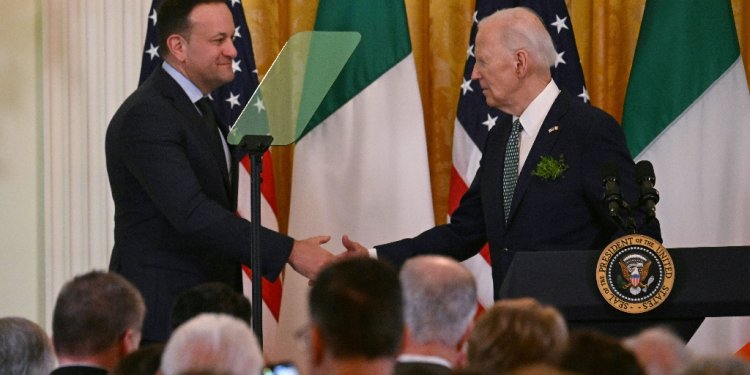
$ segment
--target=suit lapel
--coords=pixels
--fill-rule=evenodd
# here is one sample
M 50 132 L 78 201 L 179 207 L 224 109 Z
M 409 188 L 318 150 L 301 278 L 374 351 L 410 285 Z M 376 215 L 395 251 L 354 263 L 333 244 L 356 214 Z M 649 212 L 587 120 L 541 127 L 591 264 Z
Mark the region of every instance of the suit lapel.
M 519 204 L 522 200 L 525 193 L 533 177 L 532 172 L 543 155 L 549 155 L 558 138 L 558 136 L 563 129 L 559 121 L 562 116 L 568 111 L 570 104 L 570 98 L 562 91 L 558 96 L 547 114 L 521 171 L 515 189 L 510 212 L 510 222 L 518 209 Z M 557 125 L 558 129 L 552 129 Z
M 187 95 L 175 80 L 165 71 L 161 68 L 155 70 L 154 75 L 157 75 L 157 86 L 161 91 L 164 96 L 172 100 L 174 106 L 189 122 L 186 127 L 188 132 L 192 133 L 196 138 L 200 139 L 200 143 L 204 152 L 211 155 L 215 163 L 221 174 L 224 185 L 229 197 L 232 197 L 231 191 L 232 187 L 229 177 L 229 172 L 226 166 L 225 154 L 209 144 L 210 134 L 206 134 L 210 129 L 205 123 L 196 106 L 192 103 Z M 231 166 L 234 161 L 230 161 Z

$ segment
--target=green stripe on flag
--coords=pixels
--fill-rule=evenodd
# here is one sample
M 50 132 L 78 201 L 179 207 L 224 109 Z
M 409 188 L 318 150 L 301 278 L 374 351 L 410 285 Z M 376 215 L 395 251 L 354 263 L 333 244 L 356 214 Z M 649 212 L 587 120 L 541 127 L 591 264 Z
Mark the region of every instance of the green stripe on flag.
M 645 9 L 626 96 L 622 123 L 631 154 L 635 157 L 646 147 L 737 60 L 739 51 L 730 0 L 648 0 Z
M 405 8 L 403 0 L 320 0 L 315 28 L 316 31 L 356 31 L 362 35 L 361 43 L 357 48 L 304 130 L 302 137 L 332 114 L 395 65 L 411 53 L 411 47 Z

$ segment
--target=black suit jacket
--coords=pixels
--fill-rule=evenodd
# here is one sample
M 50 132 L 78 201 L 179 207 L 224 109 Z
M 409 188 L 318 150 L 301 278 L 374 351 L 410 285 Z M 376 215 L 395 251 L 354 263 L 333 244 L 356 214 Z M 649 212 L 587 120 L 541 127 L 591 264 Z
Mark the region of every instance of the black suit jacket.
M 619 168 L 620 185 L 625 201 L 634 202 L 638 196 L 634 173 L 634 163 L 628 152 L 622 130 L 613 118 L 604 112 L 574 99 L 567 93 L 561 92 L 548 113 L 520 173 L 511 205 L 508 224 L 504 220 L 502 189 L 503 167 L 506 146 L 511 127 L 510 119 L 494 127 L 488 134 L 480 167 L 474 180 L 451 218 L 451 223 L 435 227 L 413 238 L 377 246 L 378 256 L 388 260 L 399 266 L 408 258 L 418 254 L 437 253 L 464 260 L 476 254 L 485 243 L 489 241 L 495 297 L 497 299 L 502 281 L 515 253 L 521 251 L 572 250 L 601 249 L 613 239 L 624 234 L 609 217 L 602 199 L 604 192 L 601 175 L 602 165 L 611 161 Z M 558 158 L 562 155 L 568 168 L 560 178 L 548 182 L 532 175 L 542 156 Z M 644 233 L 661 240 L 658 221 L 654 221 L 647 227 L 642 228 Z M 636 212 L 638 221 L 643 219 L 642 212 Z
M 60 367 L 52 371 L 49 375 L 104 375 L 109 374 L 107 370 L 102 368 L 86 366 L 81 365 L 79 366 L 66 366 Z
M 452 369 L 448 367 L 433 363 L 419 362 L 397 362 L 394 369 L 394 375 L 447 375 L 452 373 Z
M 174 299 L 179 293 L 200 283 L 217 281 L 226 283 L 241 291 L 241 263 L 249 264 L 250 223 L 235 214 L 236 184 L 229 181 L 224 156 L 211 147 L 205 132 L 206 127 L 198 110 L 175 80 L 160 67 L 122 104 L 109 124 L 106 137 L 106 154 L 108 174 L 115 206 L 115 241 L 109 269 L 121 274 L 135 284 L 144 296 L 147 308 L 143 332 L 143 340 L 162 341 L 168 338 L 169 316 Z M 291 238 L 263 228 L 260 237 L 263 276 L 272 280 L 276 278 L 289 256 L 293 243 Z

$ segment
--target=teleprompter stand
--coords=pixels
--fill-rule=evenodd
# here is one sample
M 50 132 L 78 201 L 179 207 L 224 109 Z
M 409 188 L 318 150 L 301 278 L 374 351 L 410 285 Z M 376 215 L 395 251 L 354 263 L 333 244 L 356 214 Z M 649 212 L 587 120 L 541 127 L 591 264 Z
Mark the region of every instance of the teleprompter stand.
M 252 327 L 258 339 L 259 344 L 262 348 L 263 343 L 262 316 L 262 283 L 261 276 L 262 262 L 260 252 L 260 226 L 261 228 L 260 208 L 262 160 L 263 155 L 268 149 L 273 141 L 273 137 L 269 135 L 244 135 L 238 147 L 243 156 L 249 154 L 251 165 L 250 169 L 251 177 L 250 193 L 251 209 L 250 254 L 250 258 L 253 271 L 252 274 L 252 290 L 251 295 L 253 303 L 252 314 Z

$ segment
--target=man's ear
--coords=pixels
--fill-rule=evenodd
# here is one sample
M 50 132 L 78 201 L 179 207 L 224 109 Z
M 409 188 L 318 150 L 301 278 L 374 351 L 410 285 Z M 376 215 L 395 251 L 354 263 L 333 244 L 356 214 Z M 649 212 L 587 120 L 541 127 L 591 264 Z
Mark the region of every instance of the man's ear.
M 186 53 L 187 41 L 182 35 L 178 34 L 172 34 L 166 39 L 166 43 L 170 54 L 179 62 L 184 62 L 186 59 Z
M 130 328 L 125 331 L 121 337 L 119 344 L 121 357 L 123 357 L 128 354 L 138 349 L 140 343 L 141 337 L 141 333 Z
M 529 71 L 529 53 L 525 50 L 521 49 L 516 51 L 514 55 L 515 59 L 515 71 L 518 77 L 521 78 L 525 77 Z
M 316 366 L 322 364 L 325 354 L 325 343 L 322 336 L 322 333 L 317 325 L 312 324 L 310 330 L 310 353 L 312 364 Z

